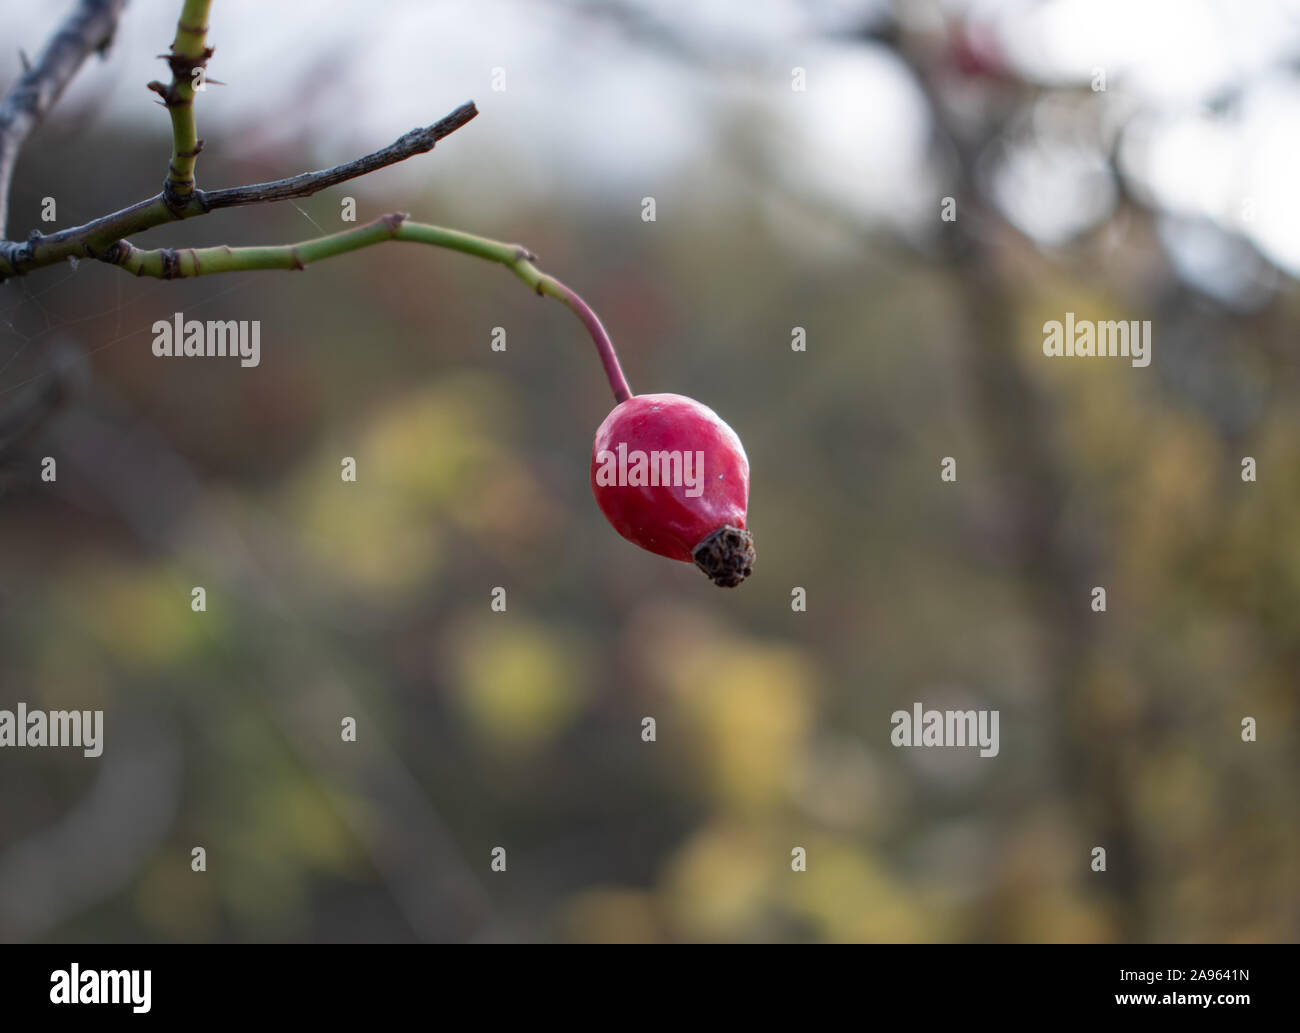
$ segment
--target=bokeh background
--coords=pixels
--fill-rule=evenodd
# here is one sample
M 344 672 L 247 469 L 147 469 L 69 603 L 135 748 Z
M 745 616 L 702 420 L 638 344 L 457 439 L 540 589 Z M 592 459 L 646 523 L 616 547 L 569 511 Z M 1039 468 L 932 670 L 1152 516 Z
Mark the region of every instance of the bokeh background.
M 601 518 L 587 485 L 591 435 L 611 404 L 589 341 L 562 306 L 533 297 L 505 270 L 453 253 L 394 243 L 310 267 L 166 284 L 92 264 L 42 271 L 0 289 L 0 706 L 105 709 L 105 751 L 0 750 L 0 939 L 200 941 L 1294 941 L 1300 933 L 1297 688 L 1300 671 L 1300 202 L 1300 4 L 1285 2 L 537 2 L 266 4 L 217 0 L 210 25 L 212 87 L 199 96 L 200 187 L 270 179 L 351 159 L 474 98 L 483 114 L 428 155 L 301 202 L 225 212 L 135 238 L 139 246 L 292 242 L 340 229 L 340 199 L 355 196 L 362 221 L 388 211 L 529 245 L 603 315 L 635 390 L 684 392 L 714 407 L 743 437 L 751 462 L 756 575 L 734 592 L 623 542 Z M 168 120 L 143 84 L 163 74 L 178 3 L 134 0 L 107 59 L 91 61 L 20 159 L 10 235 L 38 228 L 42 197 L 55 197 L 60 229 L 157 192 L 169 152 Z M 180 310 L 189 318 L 262 320 L 262 365 L 154 358 L 150 325 Z M 1041 324 L 1064 315 L 1153 321 L 1153 364 L 1043 357 Z M 1000 710 L 1001 754 L 890 747 L 891 711 L 925 706 Z M 65 3 L 5 5 L 5 84 L 67 12 Z M 358 483 L 340 481 L 341 457 L 358 458 Z M 1108 588 L 1108 612 L 1090 611 L 1092 586 Z M 958 482 L 940 482 L 942 457 L 958 459 Z M 357 718 L 358 742 L 340 742 L 342 717 Z M 207 588 L 207 613 L 190 611 L 192 586 Z M 508 612 L 490 611 L 492 587 L 508 589 Z M 790 871 L 792 847 L 807 848 L 808 872 Z M 39 480 L 44 455 L 57 457 L 57 482 Z M 1256 457 L 1258 482 L 1241 481 L 1241 457 Z M 507 848 L 508 872 L 488 870 L 495 846 Z M 190 872 L 192 847 L 207 849 L 208 871 Z M 1257 719 L 1258 742 L 1241 742 L 1242 717 Z M 1108 871 L 1090 870 L 1092 847 L 1108 849 Z

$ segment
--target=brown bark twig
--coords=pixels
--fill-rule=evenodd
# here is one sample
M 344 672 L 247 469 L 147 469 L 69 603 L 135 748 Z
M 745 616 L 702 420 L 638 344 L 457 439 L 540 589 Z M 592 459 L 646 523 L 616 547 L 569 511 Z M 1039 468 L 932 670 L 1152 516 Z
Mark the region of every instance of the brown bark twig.
M 24 57 L 24 72 L 0 103 L 0 236 L 4 235 L 7 222 L 9 190 L 18 156 L 27 137 L 58 100 L 66 86 L 92 52 L 103 53 L 112 41 L 125 0 L 82 0 L 65 20 L 32 65 Z
M 324 189 L 370 173 L 432 149 L 438 141 L 466 124 L 479 113 L 473 102 L 466 102 L 437 122 L 425 127 L 413 129 L 388 146 L 372 153 L 325 170 L 311 172 L 273 181 L 199 193 L 203 204 L 208 211 L 222 208 L 308 197 Z

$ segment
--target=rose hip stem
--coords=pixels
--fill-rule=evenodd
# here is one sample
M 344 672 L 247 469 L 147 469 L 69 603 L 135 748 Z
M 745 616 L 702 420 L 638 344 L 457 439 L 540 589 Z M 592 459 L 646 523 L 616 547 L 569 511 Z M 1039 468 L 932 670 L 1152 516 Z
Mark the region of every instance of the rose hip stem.
M 610 337 L 594 312 L 578 294 L 551 276 L 540 271 L 534 264 L 538 256 L 521 245 L 501 242 L 450 229 L 408 221 L 403 215 L 384 217 L 396 223 L 391 229 L 393 239 L 427 244 L 456 250 L 505 265 L 538 294 L 555 298 L 571 309 L 583 323 L 594 341 L 608 381 L 617 403 L 621 403 L 632 397 L 632 392 L 622 371 Z
M 554 278 L 543 274 L 537 291 L 562 300 L 583 322 L 594 341 L 608 381 L 617 403 L 620 404 L 632 397 L 632 392 L 624 375 L 610 337 L 596 314 L 582 299 L 578 294 Z

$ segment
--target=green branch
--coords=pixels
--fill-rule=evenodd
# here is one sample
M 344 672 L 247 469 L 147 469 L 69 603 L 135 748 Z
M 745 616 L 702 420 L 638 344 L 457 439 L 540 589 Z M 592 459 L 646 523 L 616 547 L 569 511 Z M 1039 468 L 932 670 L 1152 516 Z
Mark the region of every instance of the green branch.
M 204 67 L 213 50 L 205 45 L 211 0 L 184 0 L 174 40 L 166 57 L 173 75 L 172 82 L 165 86 L 156 80 L 147 85 L 160 95 L 172 121 L 173 148 L 163 195 L 170 209 L 183 209 L 195 188 L 195 163 L 204 143 L 198 139 L 193 108 L 196 72 Z
M 521 245 L 501 242 L 455 230 L 409 221 L 405 213 L 392 213 L 357 227 L 319 238 L 288 245 L 237 247 L 221 246 L 181 249 L 138 249 L 123 239 L 112 245 L 101 259 L 136 275 L 165 279 L 189 278 L 224 273 L 263 270 L 303 270 L 309 264 L 388 241 L 403 241 L 450 249 L 504 265 L 537 294 L 560 300 L 578 316 L 594 340 L 616 401 L 625 401 L 632 393 L 616 357 L 609 335 L 591 308 L 574 291 L 535 266 L 536 255 Z

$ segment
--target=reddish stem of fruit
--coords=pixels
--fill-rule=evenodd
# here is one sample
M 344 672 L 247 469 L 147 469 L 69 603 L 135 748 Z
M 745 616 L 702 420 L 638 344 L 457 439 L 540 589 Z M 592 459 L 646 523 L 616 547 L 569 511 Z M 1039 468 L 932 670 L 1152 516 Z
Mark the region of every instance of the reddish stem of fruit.
M 623 373 L 610 337 L 596 314 L 577 293 L 553 278 L 548 279 L 543 285 L 543 290 L 551 288 L 550 292 L 569 307 L 585 325 L 594 341 L 608 381 L 617 403 L 621 403 L 632 397 L 632 392 Z

